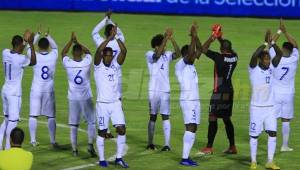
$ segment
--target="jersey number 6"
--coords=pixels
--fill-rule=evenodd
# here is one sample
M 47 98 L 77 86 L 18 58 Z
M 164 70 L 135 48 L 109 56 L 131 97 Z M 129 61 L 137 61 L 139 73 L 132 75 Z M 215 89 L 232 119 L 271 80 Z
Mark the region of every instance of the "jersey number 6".
M 83 83 L 83 79 L 79 74 L 83 71 L 81 70 L 80 69 L 74 79 L 75 84 L 79 85 Z

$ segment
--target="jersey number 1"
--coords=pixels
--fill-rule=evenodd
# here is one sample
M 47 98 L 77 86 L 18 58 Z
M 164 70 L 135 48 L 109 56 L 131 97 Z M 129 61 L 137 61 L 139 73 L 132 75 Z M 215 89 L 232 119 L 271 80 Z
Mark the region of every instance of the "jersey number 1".
M 5 68 L 4 68 L 5 69 L 4 71 L 6 76 L 8 76 L 8 79 L 11 80 L 11 66 L 12 64 L 9 64 L 7 62 L 4 62 L 4 66 Z M 7 67 L 8 67 L 8 73 L 7 73 Z M 8 74 L 8 75 L 7 75 Z

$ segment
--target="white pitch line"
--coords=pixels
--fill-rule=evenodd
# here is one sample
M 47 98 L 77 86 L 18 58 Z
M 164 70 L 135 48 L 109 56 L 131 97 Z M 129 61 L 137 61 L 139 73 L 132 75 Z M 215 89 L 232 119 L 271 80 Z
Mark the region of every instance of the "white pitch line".
M 98 162 L 97 162 L 93 164 L 92 163 L 78 166 L 74 167 L 67 168 L 65 169 L 61 169 L 64 170 L 77 170 L 89 167 L 96 166 L 98 165 Z M 123 151 L 123 155 L 124 157 L 127 153 L 129 149 L 129 147 L 126 143 Z M 69 128 L 69 126 L 64 124 L 56 123 L 56 126 L 62 128 Z M 114 161 L 116 157 L 116 155 L 114 155 L 110 157 L 106 160 L 110 161 Z M 39 124 L 43 124 L 46 125 L 49 123 L 45 121 L 38 121 Z M 79 128 L 78 127 L 78 131 L 85 133 L 87 133 L 87 131 L 83 129 Z M 21 121 L 24 120 L 28 121 L 30 119 L 24 118 L 20 118 Z M 115 138 L 113 139 L 109 139 L 115 142 L 116 144 L 117 140 Z M 0 116 L 1 117 L 3 118 L 5 116 Z

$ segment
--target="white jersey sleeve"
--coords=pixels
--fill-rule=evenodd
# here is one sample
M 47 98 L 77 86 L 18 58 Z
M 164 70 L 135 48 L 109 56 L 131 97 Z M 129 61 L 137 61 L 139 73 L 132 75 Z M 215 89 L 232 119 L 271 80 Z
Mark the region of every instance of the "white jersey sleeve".
M 99 47 L 104 40 L 104 38 L 99 34 L 100 30 L 104 28 L 108 21 L 108 17 L 106 16 L 102 21 L 97 24 L 93 30 L 91 35 L 92 35 L 93 40 L 96 45 L 96 47 Z
M 274 47 L 271 47 L 269 50 L 269 54 L 272 60 L 276 55 L 276 53 Z

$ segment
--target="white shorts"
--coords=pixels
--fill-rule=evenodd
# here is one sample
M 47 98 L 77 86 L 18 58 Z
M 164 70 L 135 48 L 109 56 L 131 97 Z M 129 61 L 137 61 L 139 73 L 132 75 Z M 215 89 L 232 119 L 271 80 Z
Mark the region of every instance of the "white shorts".
M 249 135 L 255 137 L 259 136 L 262 132 L 263 130 L 268 131 L 277 131 L 277 122 L 276 115 L 274 111 L 274 107 L 260 107 L 250 106 L 250 118 L 249 131 Z
M 181 108 L 183 113 L 184 123 L 185 124 L 192 124 L 190 123 L 196 124 L 200 124 L 201 108 L 200 102 L 199 100 L 191 101 L 187 101 L 181 100 L 180 103 Z
M 18 121 L 19 119 L 20 112 L 21 108 L 21 104 L 22 100 L 21 101 L 21 96 L 16 96 L 6 95 L 5 92 L 2 92 L 2 98 L 3 108 L 3 112 L 4 116 L 8 118 L 9 121 Z
M 36 117 L 41 115 L 46 116 L 50 118 L 55 118 L 56 114 L 55 99 L 55 97 L 54 92 L 47 93 L 43 93 L 35 92 L 32 91 L 30 94 L 30 116 Z
M 125 119 L 124 114 L 122 109 L 122 105 L 120 101 L 116 101 L 118 102 L 109 103 L 105 103 L 97 102 L 96 106 L 97 118 L 99 126 L 99 129 L 102 130 L 108 129 L 109 123 L 109 119 L 111 119 L 112 125 L 116 127 L 116 126 L 121 125 L 125 125 Z
M 91 98 L 87 100 L 81 100 L 83 101 L 77 100 L 69 100 L 69 125 L 72 125 L 77 126 L 80 124 L 81 114 L 86 122 L 89 124 L 95 124 L 95 114 L 93 102 Z
M 294 116 L 294 94 L 284 94 L 274 93 L 275 105 L 275 112 L 277 116 L 277 118 L 279 118 L 292 119 Z
M 149 91 L 149 104 L 150 114 L 155 115 L 159 113 L 165 115 L 170 115 L 170 93 L 165 92 L 161 92 Z

